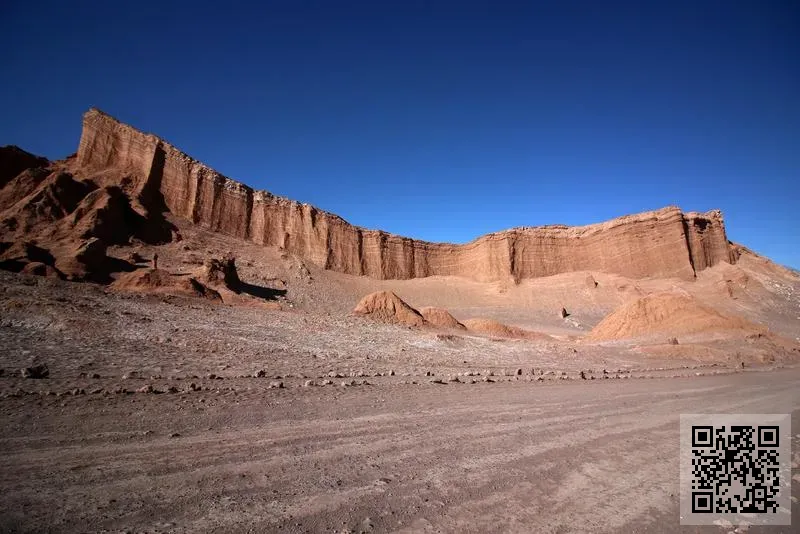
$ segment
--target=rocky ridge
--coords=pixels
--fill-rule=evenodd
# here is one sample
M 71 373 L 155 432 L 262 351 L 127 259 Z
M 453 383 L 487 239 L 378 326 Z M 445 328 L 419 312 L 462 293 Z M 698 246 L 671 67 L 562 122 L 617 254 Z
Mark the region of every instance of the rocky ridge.
M 181 238 L 169 217 L 181 218 L 208 230 L 261 245 L 273 246 L 329 270 L 382 280 L 452 275 L 484 282 L 529 279 L 577 271 L 607 272 L 631 278 L 694 278 L 697 272 L 720 263 L 736 263 L 738 255 L 727 239 L 721 212 L 685 213 L 674 207 L 617 218 L 607 222 L 579 227 L 556 225 L 517 228 L 485 235 L 463 245 L 426 242 L 354 226 L 336 215 L 262 191 L 256 191 L 217 172 L 154 135 L 141 132 L 94 108 L 85 113 L 78 152 L 74 157 L 52 163 L 10 146 L 2 149 L 0 170 L 0 261 L 6 269 L 21 270 L 32 261 L 51 267 L 58 276 L 109 283 L 113 272 L 132 271 L 136 266 L 105 256 L 106 246 L 127 244 L 133 240 L 157 245 Z
M 380 279 L 405 279 L 438 275 L 465 277 L 485 281 L 542 277 L 569 271 L 590 270 L 609 272 L 634 278 L 655 277 L 693 277 L 697 271 L 721 262 L 735 263 L 736 257 L 726 238 L 722 214 L 718 210 L 705 213 L 684 213 L 675 206 L 583 227 L 552 226 L 520 228 L 489 234 L 463 245 L 431 243 L 353 226 L 339 217 L 313 207 L 250 188 L 224 176 L 192 158 L 156 136 L 140 132 L 93 108 L 85 114 L 76 165 L 88 172 L 122 171 L 136 181 L 137 192 L 149 191 L 163 197 L 164 208 L 203 227 L 260 244 L 277 246 L 330 270 Z

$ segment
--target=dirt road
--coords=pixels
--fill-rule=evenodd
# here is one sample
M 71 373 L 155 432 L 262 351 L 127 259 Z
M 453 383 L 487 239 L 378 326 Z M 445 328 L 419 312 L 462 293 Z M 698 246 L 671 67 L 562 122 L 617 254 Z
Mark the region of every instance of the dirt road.
M 0 529 L 4 531 L 169 531 L 173 532 L 230 531 L 573 532 L 672 532 L 678 530 L 678 414 L 704 412 L 739 413 L 792 412 L 795 437 L 800 429 L 800 369 L 688 378 L 536 385 L 529 383 L 370 386 L 355 388 L 236 389 L 223 393 L 54 397 L 35 395 L 0 399 L 0 481 Z M 685 531 L 722 532 L 719 527 L 694 527 Z M 800 519 L 796 503 L 792 504 L 795 523 Z M 795 481 L 793 495 L 800 495 Z

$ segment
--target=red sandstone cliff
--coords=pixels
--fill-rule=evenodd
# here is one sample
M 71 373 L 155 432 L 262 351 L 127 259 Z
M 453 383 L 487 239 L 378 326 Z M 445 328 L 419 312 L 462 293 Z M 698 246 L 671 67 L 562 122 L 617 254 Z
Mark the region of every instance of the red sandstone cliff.
M 634 278 L 655 277 L 693 277 L 695 272 L 720 262 L 735 263 L 735 256 L 727 241 L 721 212 L 685 213 L 674 207 L 619 218 L 603 223 L 580 227 L 552 226 L 513 229 L 483 236 L 464 245 L 430 243 L 353 226 L 334 214 L 248 187 L 225 177 L 153 135 L 140 132 L 93 108 L 84 115 L 83 130 L 75 164 L 76 172 L 102 182 L 102 177 L 107 175 L 111 187 L 125 175 L 133 181 L 122 185 L 135 205 L 145 205 L 151 212 L 163 196 L 162 208 L 205 228 L 261 244 L 278 246 L 330 270 L 382 279 L 402 279 L 440 275 L 455 275 L 483 281 L 540 277 L 571 271 L 586 270 L 614 273 Z

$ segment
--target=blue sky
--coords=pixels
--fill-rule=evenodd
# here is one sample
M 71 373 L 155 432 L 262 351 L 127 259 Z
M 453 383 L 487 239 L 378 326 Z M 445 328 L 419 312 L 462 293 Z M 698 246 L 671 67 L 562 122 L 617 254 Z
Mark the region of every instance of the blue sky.
M 339 214 L 354 224 L 433 241 L 466 242 L 481 234 L 511 227 L 561 223 L 577 225 L 670 205 L 698 211 L 720 208 L 725 214 L 729 237 L 796 269 L 800 266 L 800 9 L 796 1 L 534 2 L 309 2 L 297 0 L 259 3 L 219 2 L 46 2 L 6 0 L 0 4 L 0 41 L 2 48 L 0 144 L 14 144 L 54 159 L 76 151 L 82 113 L 93 105 L 143 130 L 153 132 L 232 178 Z

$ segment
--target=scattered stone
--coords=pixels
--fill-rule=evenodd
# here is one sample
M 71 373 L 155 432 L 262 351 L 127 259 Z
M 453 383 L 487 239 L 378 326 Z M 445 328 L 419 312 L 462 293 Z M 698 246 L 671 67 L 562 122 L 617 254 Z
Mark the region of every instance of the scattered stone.
M 672 337 L 667 340 L 668 344 L 673 345 L 678 345 L 679 343 L 678 339 L 676 337 Z
M 20 374 L 23 378 L 36 379 L 41 379 L 49 377 L 49 367 L 45 364 L 40 364 L 20 369 Z

